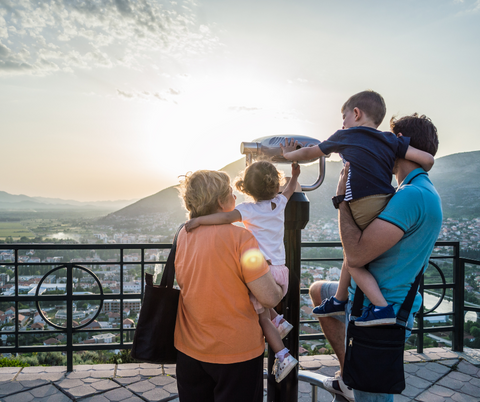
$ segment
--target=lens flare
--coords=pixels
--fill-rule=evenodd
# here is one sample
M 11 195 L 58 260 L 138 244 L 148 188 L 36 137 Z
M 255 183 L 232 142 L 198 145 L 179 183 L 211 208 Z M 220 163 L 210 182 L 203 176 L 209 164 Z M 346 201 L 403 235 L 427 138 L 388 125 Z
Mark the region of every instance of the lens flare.
M 261 267 L 261 266 L 265 260 L 263 255 L 260 251 L 260 250 L 256 248 L 253 248 L 248 250 L 242 255 L 241 260 L 242 265 L 246 268 L 255 269 Z

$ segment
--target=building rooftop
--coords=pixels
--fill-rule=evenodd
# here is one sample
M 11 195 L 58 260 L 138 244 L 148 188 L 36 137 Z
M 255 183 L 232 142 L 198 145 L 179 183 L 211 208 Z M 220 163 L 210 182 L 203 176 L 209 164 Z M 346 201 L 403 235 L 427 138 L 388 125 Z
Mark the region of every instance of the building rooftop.
M 84 365 L 74 367 L 74 372 L 67 372 L 65 367 L 8 367 L 0 368 L 0 401 L 5 402 L 31 401 L 40 402 L 54 401 L 59 402 L 79 401 L 84 402 L 98 402 L 121 401 L 127 402 L 156 401 L 171 401 L 178 402 L 176 381 L 174 377 L 175 365 L 131 364 Z M 468 349 L 462 353 L 454 352 L 447 348 L 428 348 L 421 354 L 411 350 L 405 352 L 405 369 L 407 386 L 401 395 L 395 395 L 395 402 L 418 401 L 452 402 L 469 401 L 480 401 L 480 350 Z M 335 355 L 300 356 L 300 370 L 332 377 L 339 366 Z M 299 382 L 298 402 L 312 401 L 312 388 L 309 383 Z M 317 401 L 328 402 L 333 401 L 333 396 L 325 390 L 318 388 Z M 337 402 L 344 399 L 337 397 Z M 265 396 L 267 382 L 265 379 Z

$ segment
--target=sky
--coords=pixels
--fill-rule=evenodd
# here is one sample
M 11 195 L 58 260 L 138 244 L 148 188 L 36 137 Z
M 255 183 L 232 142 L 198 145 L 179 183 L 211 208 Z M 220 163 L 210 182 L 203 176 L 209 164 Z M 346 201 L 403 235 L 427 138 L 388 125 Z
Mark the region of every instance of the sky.
M 240 158 L 240 143 L 269 135 L 304 135 L 324 140 L 342 126 L 340 107 L 353 94 L 370 88 L 384 95 L 388 114 L 379 129 L 388 130 L 390 117 L 418 112 L 431 118 L 438 130 L 440 145 L 437 157 L 480 149 L 480 133 L 474 116 L 478 116 L 480 81 L 480 0 L 363 0 L 241 0 L 0 0 L 0 131 L 1 135 L 0 190 L 12 194 L 92 201 L 144 198 L 179 182 L 179 176 L 200 169 L 219 169 Z

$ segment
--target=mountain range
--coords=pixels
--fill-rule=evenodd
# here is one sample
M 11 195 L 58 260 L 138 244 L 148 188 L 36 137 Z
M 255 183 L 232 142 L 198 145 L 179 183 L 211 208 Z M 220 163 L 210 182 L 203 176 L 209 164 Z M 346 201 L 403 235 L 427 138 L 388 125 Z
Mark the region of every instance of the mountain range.
M 480 181 L 476 177 L 480 170 L 480 151 L 453 154 L 436 159 L 435 164 L 429 175 L 441 197 L 444 214 L 444 218 L 471 218 L 480 217 Z M 134 219 L 142 215 L 170 212 L 172 221 L 179 222 L 185 219 L 185 213 L 177 190 L 172 186 L 140 200 L 106 216 L 100 220 L 105 223 L 119 219 Z M 331 203 L 331 198 L 335 193 L 338 177 L 342 167 L 341 162 L 326 161 L 326 173 L 324 181 L 319 189 L 305 193 L 310 201 L 310 219 L 327 218 L 336 218 L 336 212 Z M 301 165 L 300 183 L 310 185 L 315 181 L 318 173 L 318 165 L 315 163 L 310 165 Z M 219 170 L 226 171 L 233 180 L 245 167 L 245 159 L 241 158 Z M 244 196 L 237 193 L 237 202 L 243 202 Z M 283 165 L 287 171 L 291 168 L 287 165 Z
M 136 201 L 135 199 L 127 200 L 106 201 L 88 202 L 83 202 L 72 200 L 67 200 L 56 198 L 36 197 L 32 197 L 24 195 L 16 195 L 10 194 L 4 191 L 0 191 L 0 211 L 25 211 L 48 210 L 65 210 L 72 209 L 79 210 L 83 209 L 87 210 L 98 209 L 105 210 L 105 213 L 118 210 Z

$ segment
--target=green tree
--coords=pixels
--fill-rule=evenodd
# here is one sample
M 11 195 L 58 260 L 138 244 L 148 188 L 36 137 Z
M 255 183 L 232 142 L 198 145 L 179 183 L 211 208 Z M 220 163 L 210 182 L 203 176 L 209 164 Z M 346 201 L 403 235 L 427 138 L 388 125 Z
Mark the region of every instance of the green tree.
M 480 328 L 476 327 L 477 326 L 472 326 L 470 330 L 470 334 L 474 337 L 478 339 L 479 337 L 480 339 Z

